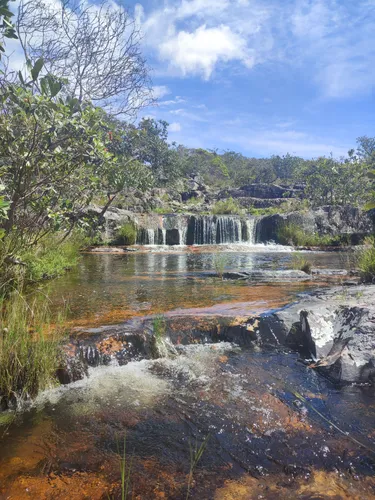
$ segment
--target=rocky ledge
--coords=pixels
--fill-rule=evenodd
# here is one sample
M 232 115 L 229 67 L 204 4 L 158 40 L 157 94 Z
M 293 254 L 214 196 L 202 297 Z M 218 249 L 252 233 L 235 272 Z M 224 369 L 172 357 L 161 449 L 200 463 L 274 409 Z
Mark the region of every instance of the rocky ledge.
M 333 363 L 327 366 L 316 363 L 316 367 L 337 382 L 354 382 L 375 383 L 375 286 L 368 286 L 362 285 L 349 288 L 337 287 L 328 290 L 318 291 L 283 309 L 272 314 L 263 316 L 260 320 L 257 333 L 260 338 L 268 339 L 272 342 L 287 345 L 301 353 L 303 357 L 325 360 L 328 356 Z M 337 359 L 332 355 L 335 350 L 338 355 Z

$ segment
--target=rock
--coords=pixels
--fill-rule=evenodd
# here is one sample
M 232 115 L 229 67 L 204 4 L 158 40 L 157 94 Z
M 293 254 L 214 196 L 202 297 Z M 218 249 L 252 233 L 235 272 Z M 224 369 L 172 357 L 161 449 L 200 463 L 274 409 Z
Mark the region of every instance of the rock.
M 303 196 L 303 190 L 283 187 L 273 184 L 257 183 L 259 184 L 251 184 L 243 186 L 238 189 L 232 189 L 223 191 L 218 194 L 220 199 L 231 197 L 235 198 L 248 197 L 260 199 L 281 199 L 301 197 Z
M 307 281 L 311 280 L 311 276 L 303 271 L 297 270 L 282 270 L 278 271 L 258 270 L 253 270 L 249 271 L 239 271 L 223 272 L 223 279 L 240 280 L 248 280 L 260 282 L 269 282 L 298 281 Z
M 311 275 L 328 276 L 344 276 L 348 275 L 348 271 L 344 269 L 323 269 L 315 268 L 311 269 Z
M 346 235 L 350 244 L 357 244 L 364 235 L 373 233 L 374 225 L 372 215 L 355 207 L 346 206 L 344 207 L 333 207 L 323 207 L 307 212 L 293 212 L 286 214 L 278 214 L 262 217 L 257 226 L 257 240 L 261 242 L 272 241 L 279 242 L 278 235 L 280 230 L 286 225 L 296 225 L 307 233 L 312 234 L 335 236 Z
M 371 285 L 367 286 L 362 285 L 349 288 L 337 288 L 315 293 L 286 308 L 271 315 L 262 318 L 260 333 L 270 324 L 276 324 L 278 335 L 282 342 L 301 352 L 306 357 L 311 357 L 311 353 L 318 358 L 324 358 L 330 352 L 335 340 L 340 339 L 352 338 L 340 358 L 332 368 L 327 368 L 330 377 L 335 381 L 356 382 L 366 382 L 374 376 L 375 350 L 375 286 Z

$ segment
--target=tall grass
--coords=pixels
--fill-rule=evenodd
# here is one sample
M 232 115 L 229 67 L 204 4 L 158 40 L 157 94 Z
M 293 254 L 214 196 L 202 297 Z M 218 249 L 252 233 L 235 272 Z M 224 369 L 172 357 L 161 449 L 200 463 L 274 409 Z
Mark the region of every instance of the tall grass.
M 224 275 L 225 268 L 228 262 L 228 259 L 226 255 L 222 254 L 215 254 L 213 258 L 213 266 L 215 270 L 215 271 L 220 278 L 223 278 L 223 273 Z
M 308 274 L 311 274 L 312 267 L 312 263 L 301 254 L 297 252 L 297 253 L 293 254 L 292 257 L 290 264 L 290 267 L 295 270 L 300 270 Z
M 188 486 L 187 491 L 186 500 L 188 500 L 193 480 L 193 475 L 196 468 L 207 446 L 208 441 L 210 436 L 209 433 L 199 447 L 196 440 L 193 448 L 191 441 L 189 443 L 190 457 L 190 468 L 188 480 Z
M 375 246 L 371 246 L 363 249 L 358 252 L 358 267 L 362 280 L 367 283 L 375 283 Z
M 63 335 L 62 323 L 61 318 L 57 318 L 57 322 L 52 326 L 47 299 L 35 298 L 28 302 L 19 292 L 15 291 L 6 300 L 1 302 L 0 321 L 0 398 L 3 406 L 15 405 L 17 401 L 36 396 L 38 392 L 57 383 L 56 372 L 61 362 L 61 342 Z
M 315 233 L 308 233 L 296 224 L 288 223 L 280 227 L 277 233 L 277 238 L 280 244 L 295 246 L 336 246 L 342 244 L 347 244 L 347 240 L 345 236 L 331 236 L 327 235 L 321 236 Z
M 135 225 L 131 222 L 129 222 L 124 224 L 117 230 L 116 237 L 116 243 L 123 245 L 133 245 L 136 243 L 137 231 Z
M 69 269 L 73 267 L 78 263 L 80 257 L 79 250 L 87 245 L 88 241 L 81 233 L 75 233 L 62 242 L 63 235 L 59 234 L 49 235 L 40 240 L 38 243 L 30 247 L 23 246 L 22 242 L 14 241 L 18 238 L 12 234 L 0 241 L 0 297 L 3 297 L 15 290 L 21 291 L 27 286 L 45 279 L 53 278 L 61 275 Z

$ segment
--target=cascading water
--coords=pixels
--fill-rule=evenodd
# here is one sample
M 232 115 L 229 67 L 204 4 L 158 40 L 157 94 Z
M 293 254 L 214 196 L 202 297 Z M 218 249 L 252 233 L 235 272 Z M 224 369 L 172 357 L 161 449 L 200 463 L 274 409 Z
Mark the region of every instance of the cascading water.
M 253 218 L 226 215 L 202 216 L 187 216 L 172 215 L 168 216 L 164 216 L 158 221 L 159 229 L 153 229 L 141 227 L 138 232 L 137 243 L 144 245 L 204 245 L 227 244 L 244 243 L 252 245 L 256 243 L 256 228 L 257 220 Z
M 255 244 L 256 242 L 256 220 L 257 219 L 254 218 L 250 219 L 246 219 L 245 224 L 246 224 L 247 238 L 247 242 L 251 245 Z

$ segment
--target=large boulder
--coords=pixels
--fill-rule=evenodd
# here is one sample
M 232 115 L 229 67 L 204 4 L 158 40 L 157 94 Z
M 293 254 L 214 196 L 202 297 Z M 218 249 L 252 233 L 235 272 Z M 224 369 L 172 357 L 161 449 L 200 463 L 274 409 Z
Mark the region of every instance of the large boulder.
M 374 224 L 372 214 L 364 211 L 356 207 L 346 206 L 324 206 L 310 211 L 298 211 L 285 214 L 278 214 L 262 217 L 259 221 L 257 227 L 257 241 L 262 242 L 266 242 L 272 240 L 278 242 L 278 232 L 286 225 L 294 225 L 300 227 L 309 234 L 315 233 L 319 235 L 328 235 L 332 236 L 345 235 L 351 236 L 352 242 L 355 243 L 364 235 L 371 234 L 374 230 Z
M 350 382 L 375 382 L 375 286 L 368 286 L 362 285 L 349 288 L 338 287 L 328 290 L 316 292 L 314 295 L 303 298 L 298 302 L 284 309 L 262 318 L 260 324 L 260 338 L 272 329 L 278 344 L 286 344 L 302 353 L 304 357 L 311 358 L 312 355 L 320 359 L 327 356 L 335 342 L 339 339 L 351 339 L 339 359 L 332 367 L 322 368 L 330 377 L 337 381 Z

